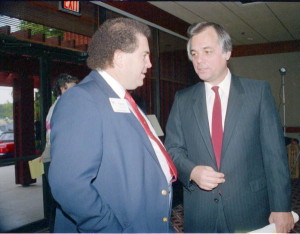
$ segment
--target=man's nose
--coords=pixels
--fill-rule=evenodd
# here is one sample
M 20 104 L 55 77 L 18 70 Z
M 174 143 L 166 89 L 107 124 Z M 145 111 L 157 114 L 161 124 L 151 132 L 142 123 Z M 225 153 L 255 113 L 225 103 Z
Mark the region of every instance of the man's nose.
M 151 62 L 149 58 L 146 66 L 147 68 L 151 68 L 152 67 L 152 63 Z

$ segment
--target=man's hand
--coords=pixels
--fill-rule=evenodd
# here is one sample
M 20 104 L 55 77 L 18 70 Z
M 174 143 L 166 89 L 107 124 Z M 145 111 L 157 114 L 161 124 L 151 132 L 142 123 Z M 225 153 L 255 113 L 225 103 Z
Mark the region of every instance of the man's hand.
M 195 166 L 191 173 L 190 179 L 194 181 L 201 189 L 207 190 L 211 190 L 218 186 L 220 183 L 224 183 L 225 182 L 224 175 L 223 173 L 217 172 L 211 167 L 207 166 Z
M 271 223 L 275 223 L 277 233 L 289 233 L 294 227 L 294 220 L 291 212 L 271 212 L 271 214 L 269 218 L 269 222 Z

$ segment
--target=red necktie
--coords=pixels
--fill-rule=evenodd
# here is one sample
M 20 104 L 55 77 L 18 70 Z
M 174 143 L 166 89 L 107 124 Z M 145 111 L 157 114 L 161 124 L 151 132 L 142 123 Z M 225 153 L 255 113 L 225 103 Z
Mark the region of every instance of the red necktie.
M 218 91 L 219 87 L 217 86 L 212 87 L 212 89 L 215 93 L 215 97 L 214 102 L 212 116 L 212 142 L 216 160 L 218 168 L 220 168 L 221 154 L 223 137 L 222 120 L 222 116 L 221 103 L 219 93 Z
M 163 154 L 164 155 L 170 169 L 171 177 L 172 175 L 172 181 L 170 182 L 175 182 L 177 179 L 177 170 L 170 156 L 163 145 L 162 144 L 153 134 L 150 129 L 147 123 L 147 122 L 143 116 L 140 112 L 134 100 L 131 95 L 127 92 L 126 91 L 125 98 L 126 99 L 127 99 L 134 111 L 139 121 L 143 127 L 149 137 L 156 142 L 160 149 Z

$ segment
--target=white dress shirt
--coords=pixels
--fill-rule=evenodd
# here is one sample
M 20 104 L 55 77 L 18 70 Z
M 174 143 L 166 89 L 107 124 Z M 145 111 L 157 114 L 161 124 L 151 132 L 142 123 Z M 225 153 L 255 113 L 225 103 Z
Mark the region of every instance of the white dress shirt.
M 218 85 L 219 87 L 219 93 L 221 101 L 222 117 L 222 126 L 224 132 L 224 126 L 227 108 L 231 81 L 231 74 L 228 68 L 228 72 L 224 80 Z M 206 82 L 205 83 L 206 101 L 208 117 L 209 122 L 210 132 L 211 134 L 212 128 L 212 113 L 215 95 L 214 91 L 212 89 L 212 85 Z
M 165 158 L 165 157 L 157 144 L 157 143 L 148 136 L 156 155 L 162 169 L 168 182 L 169 183 L 170 183 L 172 179 L 169 166 Z M 106 72 L 102 70 L 98 70 L 99 73 L 104 79 L 108 84 L 121 99 L 124 99 L 126 90 L 121 86 L 121 84 L 110 75 Z M 140 111 L 143 116 L 147 122 L 148 125 L 151 131 L 156 138 L 160 141 L 155 131 L 147 117 L 144 114 L 139 108 Z M 128 101 L 127 100 L 127 104 L 131 112 L 136 116 L 136 115 Z

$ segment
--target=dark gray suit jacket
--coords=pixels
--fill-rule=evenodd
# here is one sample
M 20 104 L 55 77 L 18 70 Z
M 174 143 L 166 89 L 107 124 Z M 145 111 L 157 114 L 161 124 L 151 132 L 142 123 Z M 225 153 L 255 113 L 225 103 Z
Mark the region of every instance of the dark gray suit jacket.
M 210 134 L 207 113 L 205 87 L 203 81 L 191 87 L 178 92 L 175 99 L 167 124 L 165 145 L 171 155 L 179 173 L 179 178 L 184 186 L 184 232 L 214 232 L 215 225 L 219 203 L 215 202 L 219 199 L 218 190 L 222 191 L 223 208 L 230 232 L 244 232 L 256 229 L 268 224 L 268 218 L 271 211 L 291 211 L 291 191 L 286 151 L 284 141 L 283 133 L 275 103 L 268 82 L 240 78 L 232 76 L 230 91 L 224 129 L 222 153 L 220 172 L 224 173 L 226 182 L 212 191 L 204 191 L 190 181 L 190 175 L 193 168 L 197 165 L 204 165 L 209 166 L 217 170 Z

